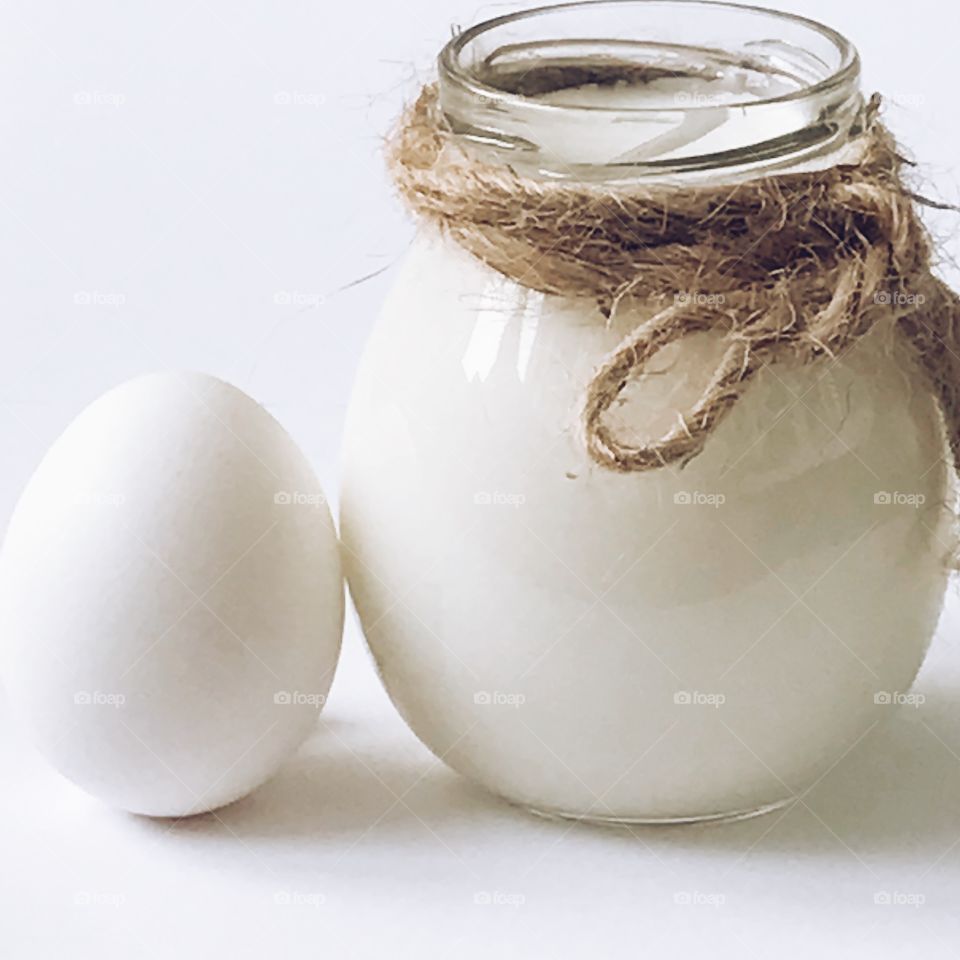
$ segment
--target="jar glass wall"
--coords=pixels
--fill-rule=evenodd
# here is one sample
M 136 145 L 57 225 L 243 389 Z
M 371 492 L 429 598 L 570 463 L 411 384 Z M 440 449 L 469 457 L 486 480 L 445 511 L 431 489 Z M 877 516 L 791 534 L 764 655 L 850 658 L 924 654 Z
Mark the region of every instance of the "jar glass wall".
M 890 697 L 909 688 L 937 623 L 953 541 L 952 494 L 940 414 L 920 371 L 904 361 L 893 316 L 841 356 L 808 366 L 781 364 L 762 371 L 698 456 L 684 467 L 620 475 L 590 461 L 579 437 L 577 401 L 600 360 L 653 310 L 642 302 L 625 303 L 609 320 L 590 302 L 540 294 L 503 277 L 433 230 L 423 228 L 404 262 L 362 362 L 347 424 L 340 520 L 351 592 L 387 690 L 414 732 L 445 762 L 503 797 L 541 812 L 594 820 L 673 821 L 740 815 L 774 806 L 809 787 L 875 724 Z M 468 148 L 504 157 L 543 177 L 736 179 L 770 167 L 829 162 L 855 133 L 862 113 L 855 54 L 840 37 L 805 21 L 746 8 L 641 1 L 564 6 L 492 22 L 458 37 L 441 55 L 441 103 Z M 612 415 L 618 432 L 639 439 L 659 436 L 702 390 L 717 358 L 718 338 L 702 333 L 665 349 Z M 593 65 L 630 60 L 673 72 L 642 83 L 589 83 L 533 96 L 522 80 L 560 60 Z

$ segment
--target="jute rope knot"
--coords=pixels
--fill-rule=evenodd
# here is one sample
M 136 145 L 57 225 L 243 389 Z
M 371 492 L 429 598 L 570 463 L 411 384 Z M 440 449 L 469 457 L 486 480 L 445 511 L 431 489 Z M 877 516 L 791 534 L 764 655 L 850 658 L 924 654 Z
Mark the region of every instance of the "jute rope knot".
M 388 158 L 397 186 L 409 206 L 489 266 L 517 282 L 546 294 L 593 299 L 608 317 L 625 298 L 644 297 L 660 307 L 652 319 L 630 332 L 596 369 L 582 400 L 581 427 L 585 448 L 596 463 L 625 473 L 687 462 L 701 452 L 711 434 L 764 367 L 793 358 L 805 362 L 842 353 L 894 309 L 900 329 L 928 375 L 942 411 L 955 461 L 960 461 L 960 299 L 930 271 L 934 247 L 917 213 L 917 200 L 901 179 L 904 162 L 890 133 L 877 118 L 879 99 L 872 99 L 849 160 L 826 169 L 780 173 L 726 185 L 610 184 L 539 180 L 465 151 L 439 109 L 436 86 L 430 85 L 406 112 L 388 145 Z M 604 419 L 627 386 L 666 345 L 707 330 L 723 332 L 724 353 L 700 397 L 665 435 L 637 445 L 618 437 Z

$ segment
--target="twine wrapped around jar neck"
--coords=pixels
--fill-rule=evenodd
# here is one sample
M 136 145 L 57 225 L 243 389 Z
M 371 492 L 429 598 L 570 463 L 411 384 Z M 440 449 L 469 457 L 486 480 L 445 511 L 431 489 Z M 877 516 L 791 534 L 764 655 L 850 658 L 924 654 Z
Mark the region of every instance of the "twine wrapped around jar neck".
M 878 116 L 879 98 L 873 97 L 850 159 L 825 169 L 776 173 L 734 183 L 681 185 L 643 182 L 607 184 L 538 180 L 469 153 L 451 130 L 439 107 L 436 86 L 428 85 L 408 109 L 388 145 L 388 161 L 398 189 L 415 214 L 431 222 L 484 263 L 522 285 L 549 294 L 594 300 L 608 317 L 625 298 L 646 298 L 660 306 L 652 319 L 630 332 L 596 369 L 583 395 L 580 420 L 585 448 L 596 463 L 619 472 L 637 472 L 689 461 L 702 451 L 711 434 L 764 367 L 786 360 L 808 361 L 835 356 L 867 334 L 893 308 L 906 343 L 927 373 L 943 414 L 955 462 L 960 464 L 960 298 L 931 272 L 933 244 L 917 213 L 917 199 L 902 182 L 904 161 Z M 637 445 L 618 437 L 605 421 L 607 411 L 662 347 L 708 329 L 724 332 L 724 353 L 698 400 L 665 435 Z

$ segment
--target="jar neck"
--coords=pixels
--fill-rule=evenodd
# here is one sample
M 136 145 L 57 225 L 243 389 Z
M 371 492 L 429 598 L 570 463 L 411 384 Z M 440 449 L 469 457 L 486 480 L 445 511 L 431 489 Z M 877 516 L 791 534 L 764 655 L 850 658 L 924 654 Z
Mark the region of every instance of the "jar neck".
M 591 0 L 525 12 L 480 24 L 453 39 L 439 56 L 439 102 L 452 128 L 472 151 L 533 176 L 606 182 L 636 179 L 742 178 L 782 168 L 814 165 L 837 153 L 863 128 L 864 106 L 859 87 L 859 58 L 849 42 L 829 28 L 799 17 L 748 7 L 691 0 Z

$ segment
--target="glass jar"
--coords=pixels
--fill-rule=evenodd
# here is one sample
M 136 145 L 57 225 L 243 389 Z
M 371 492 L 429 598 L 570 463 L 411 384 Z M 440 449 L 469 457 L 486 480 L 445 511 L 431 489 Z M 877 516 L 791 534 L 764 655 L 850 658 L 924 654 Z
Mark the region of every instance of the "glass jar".
M 941 417 L 929 386 L 899 342 L 893 314 L 843 355 L 806 366 L 783 363 L 763 370 L 697 456 L 684 467 L 623 474 L 593 463 L 579 438 L 577 401 L 601 359 L 649 315 L 643 302 L 629 303 L 607 320 L 592 302 L 536 293 L 493 271 L 433 228 L 423 227 L 407 256 L 362 360 L 346 428 L 341 520 L 350 589 L 388 694 L 418 737 L 450 766 L 513 802 L 541 813 L 599 821 L 672 822 L 739 816 L 772 808 L 805 791 L 857 744 L 911 685 L 937 623 L 953 546 L 952 490 Z M 836 161 L 861 127 L 858 55 L 836 32 L 801 18 L 733 5 L 625 0 L 557 6 L 493 20 L 457 36 L 440 55 L 439 98 L 447 120 L 468 149 L 537 177 L 624 181 L 720 182 Z M 718 338 L 707 332 L 667 347 L 612 414 L 618 434 L 659 437 L 701 392 L 717 358 Z M 642 83 L 590 83 L 531 96 L 523 87 L 529 71 L 557 65 L 610 63 L 611 57 L 661 71 Z

